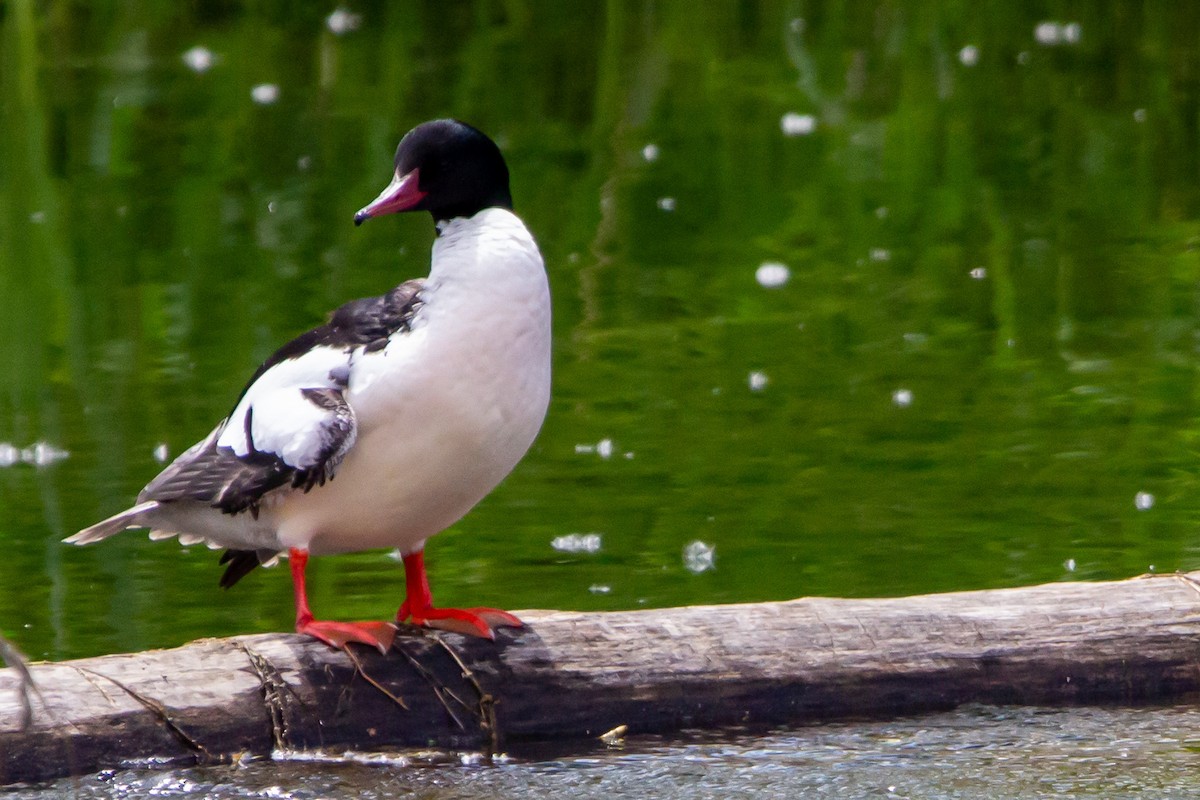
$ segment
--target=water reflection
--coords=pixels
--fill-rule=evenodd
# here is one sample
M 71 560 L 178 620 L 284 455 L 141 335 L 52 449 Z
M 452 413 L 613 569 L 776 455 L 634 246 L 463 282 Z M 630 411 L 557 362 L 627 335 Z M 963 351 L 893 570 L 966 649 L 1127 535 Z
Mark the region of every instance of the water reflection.
M 1116 19 L 1097 7 L 1054 21 L 1019 3 L 981 9 L 950 4 L 693 6 L 349 3 L 342 7 L 190 6 L 144 14 L 12 1 L 0 19 L 0 170 L 0 440 L 20 449 L 42 441 L 70 457 L 0 470 L 7 558 L 0 565 L 0 629 L 34 657 L 62 657 L 178 643 L 194 637 L 290 627 L 287 580 L 270 570 L 221 593 L 211 555 L 125 536 L 95 550 L 65 553 L 57 539 L 128 504 L 162 460 L 206 434 L 261 357 L 347 299 L 376 293 L 426 269 L 430 230 L 416 223 L 356 232 L 349 218 L 375 190 L 398 133 L 422 118 L 458 114 L 497 134 L 512 168 L 516 201 L 548 256 L 555 299 L 555 395 L 548 423 L 529 460 L 475 513 L 429 546 L 440 602 L 589 609 L 980 588 L 1197 567 L 1195 310 L 1200 213 L 1194 116 L 1200 79 L 1187 32 L 1200 22 L 1189 3 L 1122 10 Z M 312 600 L 340 617 L 372 617 L 394 607 L 402 575 L 385 552 L 314 562 Z M 604 531 L 602 551 L 568 558 L 546 544 L 572 531 Z M 721 555 L 696 575 L 680 554 L 697 540 Z

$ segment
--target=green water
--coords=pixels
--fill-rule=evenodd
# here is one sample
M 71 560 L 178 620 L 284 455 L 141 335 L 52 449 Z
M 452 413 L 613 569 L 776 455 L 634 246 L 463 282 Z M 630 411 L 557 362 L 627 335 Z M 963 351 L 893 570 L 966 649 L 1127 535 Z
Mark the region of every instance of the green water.
M 159 468 L 156 447 L 177 455 L 222 417 L 261 358 L 344 302 L 425 272 L 433 230 L 426 217 L 388 218 L 356 230 L 350 217 L 386 183 L 398 135 L 427 117 L 461 116 L 495 135 L 510 161 L 517 206 L 544 249 L 555 300 L 555 395 L 541 439 L 505 485 L 427 549 L 435 595 L 444 604 L 606 609 L 831 595 L 875 596 L 1099 578 L 1197 567 L 1197 279 L 1200 275 L 1200 66 L 1194 57 L 1200 5 L 1081 6 L 1047 30 L 1038 4 L 596 3 L 354 4 L 358 28 L 334 34 L 324 4 L 14 3 L 0 5 L 0 441 L 23 449 L 41 441 L 70 454 L 56 462 L 0 467 L 0 630 L 32 657 L 61 658 L 176 644 L 200 636 L 289 629 L 293 617 L 287 575 L 267 570 L 221 592 L 214 554 L 129 534 L 85 550 L 59 544 L 60 538 L 128 504 Z M 386 552 L 314 561 L 314 608 L 328 617 L 388 617 L 402 596 L 402 571 Z M 598 553 L 563 553 L 550 542 L 571 533 L 600 533 Z M 688 570 L 683 549 L 696 540 L 716 549 L 713 569 Z M 787 283 L 766 288 L 755 277 L 764 262 L 786 265 Z M 208 49 L 212 66 L 197 72 L 183 58 L 194 46 Z M 251 99 L 260 84 L 278 87 L 273 103 Z
M 351 216 L 386 183 L 397 138 L 420 120 L 453 114 L 490 131 L 507 153 L 517 205 L 545 252 L 555 300 L 555 392 L 548 419 L 535 449 L 500 489 L 426 550 L 436 599 L 446 605 L 615 609 L 830 595 L 877 596 L 1124 576 L 1200 567 L 1196 347 L 1200 268 L 1200 6 L 1192 3 L 870 2 L 348 2 L 355 29 L 331 31 L 329 3 L 32 2 L 0 1 L 0 612 L 0 631 L 32 657 L 56 659 L 177 644 L 197 637 L 291 628 L 293 613 L 287 574 L 265 570 L 222 592 L 215 554 L 130 533 L 89 549 L 68 548 L 59 539 L 127 505 L 162 464 L 211 430 L 262 358 L 348 298 L 378 293 L 426 270 L 433 226 L 412 215 L 353 228 Z M 933 744 L 906 728 L 852 727 L 726 742 L 715 761 L 681 743 L 593 761 L 510 763 L 499 771 L 361 775 L 338 787 L 325 772 L 253 771 L 245 785 L 266 797 L 282 781 L 298 796 L 400 796 L 395 780 L 415 780 L 421 796 L 504 795 L 510 783 L 558 796 L 590 781 L 612 796 L 653 785 L 682 798 L 707 781 L 713 792 L 784 796 L 798 779 L 880 796 L 1001 796 L 996 763 L 1023 765 L 1015 793 L 1089 795 L 1099 785 L 1183 787 L 1194 761 L 1187 720 L 1150 712 L 1052 715 L 1013 729 L 967 713 Z M 333 618 L 389 617 L 403 595 L 401 569 L 387 552 L 316 559 L 310 569 L 315 610 Z M 122 777 L 98 795 L 124 796 L 124 784 L 198 798 L 228 774 L 166 772 Z M 895 740 L 935 758 L 895 778 L 886 754 Z M 1138 747 L 1095 752 L 1076 743 L 1130 729 Z M 558 536 L 599 533 L 598 552 L 565 552 L 551 545 Z M 695 541 L 716 549 L 711 569 L 689 570 L 684 550 Z M 40 443 L 68 454 L 36 466 L 13 451 Z M 783 264 L 788 281 L 770 288 L 756 278 L 763 264 Z M 986 757 L 958 760 L 975 735 Z M 1149 763 L 1179 767 L 1163 778 Z

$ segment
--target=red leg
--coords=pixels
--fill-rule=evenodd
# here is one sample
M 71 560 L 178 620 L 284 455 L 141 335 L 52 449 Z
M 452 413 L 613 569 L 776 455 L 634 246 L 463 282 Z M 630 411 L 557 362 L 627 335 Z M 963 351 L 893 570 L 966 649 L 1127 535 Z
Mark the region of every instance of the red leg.
M 357 642 L 378 648 L 382 653 L 386 653 L 391 646 L 396 629 L 389 623 L 380 621 L 342 622 L 315 620 L 308 603 L 305 577 L 308 555 L 307 551 L 293 548 L 288 551 L 294 587 L 296 611 L 296 631 L 313 637 L 337 649 L 344 649 L 348 642 Z
M 414 624 L 490 639 L 494 638 L 493 627 L 523 627 L 521 620 L 510 613 L 495 608 L 477 607 L 467 609 L 433 608 L 431 593 L 423 561 L 423 551 L 420 550 L 403 556 L 406 576 L 406 598 L 396 614 L 397 621 L 402 622 L 411 617 Z

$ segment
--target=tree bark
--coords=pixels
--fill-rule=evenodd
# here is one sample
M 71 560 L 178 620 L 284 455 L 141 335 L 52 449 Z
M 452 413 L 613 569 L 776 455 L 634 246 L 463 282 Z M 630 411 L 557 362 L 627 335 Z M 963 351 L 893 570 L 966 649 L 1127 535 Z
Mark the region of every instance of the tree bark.
M 634 733 L 702 726 L 793 723 L 949 709 L 960 703 L 1045 704 L 1160 701 L 1200 690 L 1200 573 L 1101 583 L 1059 583 L 1033 587 L 886 599 L 807 598 L 788 602 L 600 613 L 525 611 L 526 629 L 500 631 L 496 643 L 405 627 L 388 655 L 356 646 L 347 654 L 294 634 L 270 634 L 197 641 L 176 649 L 31 665 L 32 688 L 15 669 L 0 670 L 0 783 L 34 781 L 131 764 L 216 762 L 288 749 L 359 750 L 428 746 L 490 752 L 522 741 L 595 737 L 623 723 Z M 23 726 L 22 696 L 31 700 L 32 721 Z

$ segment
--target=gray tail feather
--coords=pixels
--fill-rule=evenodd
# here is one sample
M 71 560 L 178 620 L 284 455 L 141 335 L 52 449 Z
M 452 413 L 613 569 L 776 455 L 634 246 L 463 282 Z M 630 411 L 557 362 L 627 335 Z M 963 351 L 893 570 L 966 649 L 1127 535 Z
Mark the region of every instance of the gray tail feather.
M 62 541 L 77 545 L 84 545 L 100 541 L 129 528 L 143 527 L 147 524 L 142 519 L 143 515 L 158 508 L 160 504 L 153 500 L 138 504 L 122 512 L 82 530 Z

